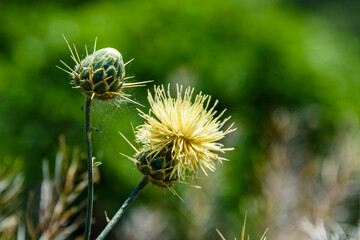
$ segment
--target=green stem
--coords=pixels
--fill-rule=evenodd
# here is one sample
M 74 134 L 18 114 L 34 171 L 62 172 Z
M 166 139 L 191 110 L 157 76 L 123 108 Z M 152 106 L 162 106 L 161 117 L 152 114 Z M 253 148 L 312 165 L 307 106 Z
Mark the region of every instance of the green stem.
M 142 189 L 146 186 L 149 181 L 146 177 L 144 177 L 136 188 L 130 195 L 128 198 L 114 216 L 101 233 L 96 239 L 97 240 L 103 240 L 121 217 L 122 217 L 123 214 L 131 204 L 136 198 Z
M 85 225 L 84 240 L 89 240 L 90 238 L 92 220 L 93 204 L 93 194 L 94 190 L 93 177 L 92 151 L 91 142 L 90 118 L 91 101 L 92 101 L 91 97 L 87 97 L 86 100 L 85 121 L 86 134 L 87 156 L 87 160 L 88 182 L 88 192 L 87 203 L 86 220 Z

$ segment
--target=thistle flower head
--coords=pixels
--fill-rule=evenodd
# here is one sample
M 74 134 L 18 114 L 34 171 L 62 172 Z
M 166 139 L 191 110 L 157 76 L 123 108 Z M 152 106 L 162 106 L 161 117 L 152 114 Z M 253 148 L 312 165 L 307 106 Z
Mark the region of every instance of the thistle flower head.
M 94 94 L 95 98 L 102 100 L 109 100 L 115 97 L 117 92 L 120 90 L 123 84 L 123 80 L 125 75 L 125 69 L 123 60 L 121 54 L 116 49 L 112 48 L 104 48 L 97 51 L 90 55 L 88 55 L 80 62 L 75 66 L 74 72 L 72 75 L 74 85 L 82 90 L 86 95 L 90 95 Z
M 154 159 L 165 154 L 167 155 L 166 160 L 167 171 L 171 170 L 169 177 L 170 180 L 183 179 L 188 171 L 194 174 L 200 168 L 206 175 L 208 170 L 214 171 L 216 162 L 221 162 L 226 159 L 219 156 L 219 152 L 223 153 L 233 148 L 224 148 L 222 144 L 218 142 L 229 133 L 235 130 L 232 123 L 226 130 L 221 130 L 223 126 L 229 119 L 220 120 L 225 110 L 218 114 L 215 108 L 217 101 L 210 107 L 211 96 L 200 93 L 196 95 L 192 103 L 192 98 L 194 89 L 187 87 L 184 92 L 182 86 L 177 86 L 177 94 L 176 98 L 172 97 L 170 93 L 170 84 L 166 93 L 164 86 L 155 87 L 155 96 L 148 92 L 148 98 L 151 108 L 150 112 L 146 114 L 140 111 L 140 115 L 147 121 L 142 125 L 138 126 L 136 132 L 136 139 L 141 145 L 141 149 L 140 156 L 145 154 L 150 156 Z
M 143 84 L 152 81 L 148 81 L 133 83 L 125 83 L 126 80 L 134 77 L 125 77 L 125 66 L 131 61 L 124 63 L 121 53 L 113 48 L 104 48 L 96 51 L 96 43 L 95 41 L 94 52 L 90 55 L 86 49 L 86 57 L 81 60 L 75 46 L 73 51 L 66 39 L 65 39 L 71 53 L 71 56 L 75 63 L 75 67 L 71 68 L 65 62 L 61 61 L 68 70 L 60 69 L 68 73 L 72 79 L 71 83 L 75 85 L 74 88 L 80 89 L 86 96 L 100 100 L 115 100 L 119 97 L 132 102 L 137 103 L 129 98 L 130 95 L 123 93 L 121 89 L 132 87 L 136 87 L 145 86 Z

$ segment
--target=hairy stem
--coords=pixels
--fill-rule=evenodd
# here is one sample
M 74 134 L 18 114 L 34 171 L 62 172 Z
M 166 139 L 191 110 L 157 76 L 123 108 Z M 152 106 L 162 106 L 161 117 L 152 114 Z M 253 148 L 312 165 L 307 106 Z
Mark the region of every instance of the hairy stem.
M 87 156 L 87 160 L 88 182 L 88 192 L 87 203 L 86 220 L 85 225 L 84 240 L 89 240 L 90 238 L 92 220 L 93 204 L 93 194 L 94 190 L 93 177 L 92 151 L 91 142 L 90 118 L 91 101 L 92 101 L 91 97 L 87 97 L 86 99 L 85 120 L 86 136 Z
M 105 238 L 110 231 L 115 225 L 120 218 L 121 218 L 123 214 L 131 204 L 136 198 L 142 189 L 146 186 L 149 181 L 146 177 L 144 177 L 136 188 L 130 195 L 128 198 L 114 216 L 101 233 L 96 239 L 97 240 L 101 240 L 105 239 Z

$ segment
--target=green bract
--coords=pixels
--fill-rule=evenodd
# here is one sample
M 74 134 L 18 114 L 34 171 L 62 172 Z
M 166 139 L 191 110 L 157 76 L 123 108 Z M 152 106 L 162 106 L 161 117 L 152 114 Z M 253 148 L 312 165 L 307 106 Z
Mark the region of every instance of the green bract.
M 176 172 L 172 174 L 175 164 L 172 158 L 170 150 L 162 150 L 159 154 L 155 156 L 144 153 L 139 153 L 134 157 L 139 161 L 136 163 L 138 170 L 154 184 L 160 187 L 169 187 L 173 185 L 179 179 Z
M 116 97 L 122 86 L 125 74 L 125 67 L 122 56 L 119 51 L 113 48 L 105 48 L 96 51 L 92 54 L 87 56 L 79 63 L 74 67 L 73 81 L 76 86 L 81 89 L 82 92 L 91 97 L 101 100 L 110 100 Z

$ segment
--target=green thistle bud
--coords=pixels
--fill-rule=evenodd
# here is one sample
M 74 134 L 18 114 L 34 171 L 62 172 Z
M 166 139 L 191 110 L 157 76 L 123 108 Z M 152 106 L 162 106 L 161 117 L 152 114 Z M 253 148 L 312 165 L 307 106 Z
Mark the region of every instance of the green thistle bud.
M 96 42 L 95 40 L 94 51 L 91 55 L 89 55 L 86 47 L 86 57 L 81 60 L 75 46 L 73 51 L 65 37 L 64 38 L 70 51 L 71 57 L 75 63 L 75 67 L 72 68 L 64 62 L 60 60 L 60 62 L 69 70 L 66 70 L 58 66 L 59 69 L 69 74 L 73 80 L 70 82 L 75 85 L 75 88 L 79 88 L 87 97 L 95 98 L 99 100 L 115 100 L 114 102 L 120 103 L 118 97 L 130 102 L 141 105 L 128 97 L 132 96 L 121 91 L 124 88 L 142 87 L 146 83 L 152 82 L 152 80 L 139 82 L 131 82 L 125 83 L 126 80 L 135 77 L 133 76 L 125 77 L 125 66 L 133 60 L 132 59 L 124 64 L 121 53 L 113 48 L 104 48 L 96 51 Z
M 170 150 L 163 150 L 155 156 L 139 152 L 135 157 L 137 161 L 136 163 L 138 170 L 154 184 L 160 187 L 171 187 L 178 179 L 177 173 L 173 171 L 175 165 L 175 160 L 172 159 Z
M 95 93 L 94 97 L 101 100 L 110 100 L 115 97 L 117 92 L 121 89 L 123 82 L 125 74 L 125 68 L 122 56 L 116 49 L 112 48 L 105 48 L 97 51 L 90 55 L 86 56 L 80 63 L 75 66 L 73 77 L 75 85 L 81 89 L 86 95 L 91 96 Z

